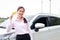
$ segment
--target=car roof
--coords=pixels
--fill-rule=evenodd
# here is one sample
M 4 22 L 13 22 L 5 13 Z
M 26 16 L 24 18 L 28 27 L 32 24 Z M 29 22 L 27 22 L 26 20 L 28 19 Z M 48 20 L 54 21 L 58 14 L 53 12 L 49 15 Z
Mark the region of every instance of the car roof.
M 36 14 L 33 18 L 30 23 L 34 22 L 32 21 L 36 19 L 34 18 L 38 18 L 37 17 L 39 18 L 40 17 L 54 17 L 60 18 L 60 16 L 54 14 L 44 13 L 40 13 Z M 39 17 L 38 17 L 38 16 L 39 16 Z

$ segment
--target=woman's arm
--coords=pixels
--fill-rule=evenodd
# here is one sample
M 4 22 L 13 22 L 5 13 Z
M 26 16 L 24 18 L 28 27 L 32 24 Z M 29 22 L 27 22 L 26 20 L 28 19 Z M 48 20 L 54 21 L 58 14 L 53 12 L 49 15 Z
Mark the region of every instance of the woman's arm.
M 8 23 L 6 28 L 8 33 L 11 29 L 12 29 L 13 25 L 12 19 L 13 15 L 12 14 L 9 18 Z
M 6 27 L 8 33 L 11 29 L 12 25 L 12 23 L 10 19 L 9 18 L 9 20 Z

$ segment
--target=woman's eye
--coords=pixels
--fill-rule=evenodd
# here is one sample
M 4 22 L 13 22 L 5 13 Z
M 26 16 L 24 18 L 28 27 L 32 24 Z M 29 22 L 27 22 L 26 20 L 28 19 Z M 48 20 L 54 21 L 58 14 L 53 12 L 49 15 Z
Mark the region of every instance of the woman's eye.
M 21 12 L 25 12 L 23 11 L 18 11 Z

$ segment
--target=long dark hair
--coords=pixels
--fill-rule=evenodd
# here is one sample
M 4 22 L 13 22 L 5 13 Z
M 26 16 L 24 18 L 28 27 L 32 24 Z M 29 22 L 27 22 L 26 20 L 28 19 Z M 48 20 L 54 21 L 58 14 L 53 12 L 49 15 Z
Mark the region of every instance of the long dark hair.
M 27 22 L 26 18 L 23 18 L 25 24 L 26 22 L 27 24 Z
M 25 13 L 25 8 L 21 6 L 17 8 L 17 11 L 22 8 L 23 8 L 23 9 Z

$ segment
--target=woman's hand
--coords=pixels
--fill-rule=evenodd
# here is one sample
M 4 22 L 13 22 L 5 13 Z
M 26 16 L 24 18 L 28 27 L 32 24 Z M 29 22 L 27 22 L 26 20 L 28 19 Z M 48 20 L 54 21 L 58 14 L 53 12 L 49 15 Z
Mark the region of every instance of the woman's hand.
M 12 20 L 13 16 L 13 14 L 8 18 L 11 20 Z
M 8 18 L 12 20 L 13 16 L 17 13 L 15 12 L 13 12 L 11 16 Z

